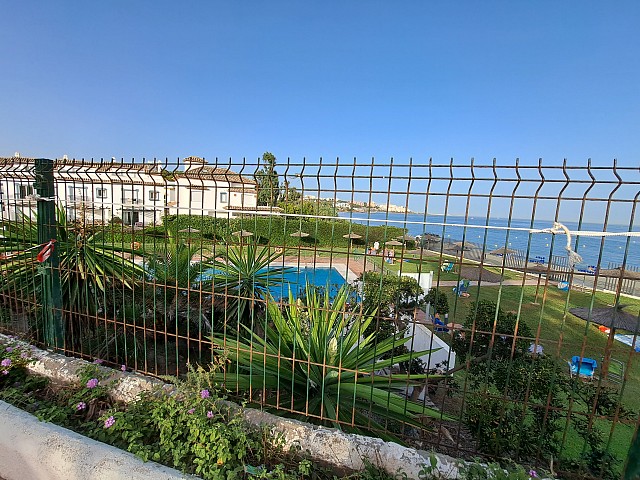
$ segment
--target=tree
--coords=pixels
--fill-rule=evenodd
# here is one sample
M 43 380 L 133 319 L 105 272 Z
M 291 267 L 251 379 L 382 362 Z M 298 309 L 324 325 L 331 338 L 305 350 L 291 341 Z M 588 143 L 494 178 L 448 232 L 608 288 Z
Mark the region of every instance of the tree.
M 377 311 L 376 321 L 371 324 L 365 334 L 375 333 L 378 340 L 382 340 L 394 334 L 399 330 L 403 330 L 406 325 L 403 315 L 410 314 L 417 308 L 423 307 L 425 303 L 425 297 L 422 288 L 414 278 L 371 272 L 365 272 L 358 281 L 362 282 L 363 312 Z
M 433 307 L 435 313 L 443 315 L 448 314 L 449 312 L 448 298 L 444 292 L 434 287 L 432 287 L 427 294 L 425 300 L 428 303 Z
M 271 152 L 265 152 L 262 157 L 262 168 L 258 169 L 255 174 L 254 177 L 257 183 L 258 197 L 257 196 L 258 205 L 276 206 L 281 196 L 281 192 L 278 174 L 275 169 L 276 165 L 276 158 Z

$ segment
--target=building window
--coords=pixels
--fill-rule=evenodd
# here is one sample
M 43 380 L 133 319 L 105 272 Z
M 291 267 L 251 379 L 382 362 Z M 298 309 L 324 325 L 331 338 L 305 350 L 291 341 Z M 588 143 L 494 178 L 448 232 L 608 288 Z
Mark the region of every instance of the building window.
M 158 201 L 159 199 L 159 192 L 154 190 L 148 192 L 148 197 L 150 201 Z
M 107 189 L 105 188 L 100 188 L 96 189 L 96 198 L 98 198 L 102 199 L 107 198 Z
M 16 190 L 17 197 L 20 199 L 25 199 L 28 195 L 33 195 L 34 191 L 33 186 L 28 184 L 19 184 L 21 185 L 17 185 Z
M 223 203 L 228 203 L 228 193 L 226 192 L 221 192 L 220 195 L 220 202 Z

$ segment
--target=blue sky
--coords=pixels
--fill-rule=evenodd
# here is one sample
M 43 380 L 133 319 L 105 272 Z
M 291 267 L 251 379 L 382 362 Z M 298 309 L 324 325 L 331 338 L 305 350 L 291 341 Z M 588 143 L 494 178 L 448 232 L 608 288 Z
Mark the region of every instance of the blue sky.
M 553 1 L 520 2 L 506 1 L 326 1 L 219 2 L 117 1 L 105 2 L 4 2 L 0 25 L 0 112 L 0 154 L 54 157 L 182 157 L 190 155 L 254 160 L 268 149 L 280 159 L 325 158 L 399 160 L 446 162 L 452 157 L 464 164 L 473 156 L 478 163 L 511 162 L 517 157 L 529 165 L 542 156 L 546 164 L 558 164 L 564 157 L 573 165 L 585 164 L 587 158 L 606 166 L 616 157 L 621 165 L 639 165 L 640 99 L 639 2 Z

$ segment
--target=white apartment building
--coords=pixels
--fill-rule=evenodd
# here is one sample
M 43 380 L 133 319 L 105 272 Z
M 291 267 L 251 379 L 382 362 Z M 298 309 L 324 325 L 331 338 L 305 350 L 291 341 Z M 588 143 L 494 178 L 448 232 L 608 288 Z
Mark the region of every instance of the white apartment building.
M 68 218 L 95 223 L 108 223 L 115 217 L 120 218 L 124 224 L 132 226 L 149 226 L 161 223 L 162 216 L 170 214 L 188 214 L 230 218 L 244 211 L 257 210 L 257 187 L 255 181 L 230 170 L 207 165 L 205 160 L 197 157 L 188 157 L 183 160 L 184 169 L 167 170 L 158 164 L 57 160 L 54 169 L 54 178 L 56 186 L 56 196 L 54 200 L 65 208 Z M 2 218 L 17 219 L 22 214 L 30 215 L 36 210 L 37 200 L 34 184 L 34 163 L 32 159 L 0 159 L 0 206 Z

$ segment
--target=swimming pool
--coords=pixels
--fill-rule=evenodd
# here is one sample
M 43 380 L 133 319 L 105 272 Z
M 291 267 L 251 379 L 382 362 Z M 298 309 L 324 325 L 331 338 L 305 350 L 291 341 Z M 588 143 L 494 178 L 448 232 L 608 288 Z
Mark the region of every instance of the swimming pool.
M 288 267 L 285 271 L 274 275 L 274 280 L 283 282 L 281 284 L 269 286 L 269 291 L 275 300 L 279 300 L 283 298 L 288 298 L 290 289 L 295 299 L 303 293 L 307 283 L 317 287 L 328 288 L 331 297 L 334 297 L 338 291 L 345 283 L 344 277 L 333 267 Z
M 295 299 L 303 293 L 307 283 L 314 286 L 329 289 L 330 297 L 333 298 L 341 287 L 345 284 L 345 278 L 340 274 L 336 268 L 330 267 L 285 267 L 285 271 L 274 272 L 272 276 L 267 274 L 268 282 L 274 282 L 268 288 L 273 298 L 277 301 L 288 298 L 290 289 Z M 199 277 L 198 281 L 209 279 L 217 272 L 212 269 L 203 272 Z M 269 269 L 260 270 L 260 273 L 269 272 Z

